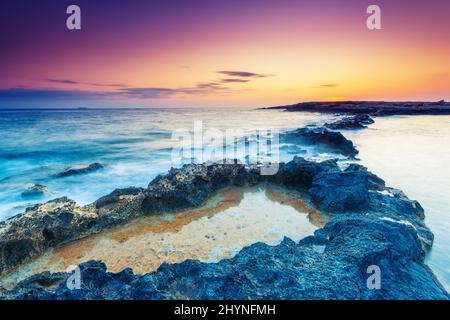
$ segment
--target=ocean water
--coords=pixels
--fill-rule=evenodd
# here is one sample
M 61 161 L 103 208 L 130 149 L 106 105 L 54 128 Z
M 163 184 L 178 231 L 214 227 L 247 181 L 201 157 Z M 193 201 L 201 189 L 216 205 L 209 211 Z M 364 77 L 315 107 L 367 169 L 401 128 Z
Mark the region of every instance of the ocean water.
M 271 129 L 283 131 L 325 122 L 335 117 L 311 113 L 291 113 L 273 110 L 224 109 L 129 109 L 87 110 L 0 110 L 0 131 L 2 140 L 0 146 L 0 221 L 21 212 L 28 206 L 62 196 L 68 196 L 82 205 L 89 203 L 117 188 L 133 186 L 144 187 L 157 175 L 181 164 L 174 161 L 172 151 L 179 141 L 171 138 L 174 131 L 182 129 L 192 132 L 199 121 L 205 130 L 212 129 L 219 133 L 228 130 L 240 130 L 247 135 L 255 134 L 256 130 Z M 425 207 L 426 222 L 435 235 L 433 250 L 427 257 L 427 262 L 446 288 L 450 289 L 450 186 L 450 116 L 418 116 L 377 118 L 376 123 L 365 130 L 342 132 L 350 139 L 354 141 L 360 152 L 361 163 L 385 180 L 388 185 L 402 190 L 411 198 L 418 200 Z M 280 160 L 290 160 L 296 154 L 314 159 L 325 159 L 336 155 L 322 153 L 312 148 L 281 145 L 278 156 Z M 89 174 L 56 179 L 56 174 L 69 167 L 89 164 L 99 162 L 105 165 L 104 169 Z M 34 183 L 45 184 L 50 191 L 43 198 L 24 198 L 21 193 Z
M 23 211 L 27 206 L 63 196 L 67 196 L 82 205 L 90 203 L 116 189 L 132 186 L 145 187 L 155 176 L 181 164 L 172 154 L 173 148 L 180 144 L 179 139 L 171 137 L 177 129 L 193 133 L 196 126 L 202 125 L 203 132 L 224 133 L 234 130 L 237 136 L 241 130 L 247 136 L 259 130 L 270 129 L 288 130 L 325 121 L 329 117 L 312 113 L 289 113 L 273 110 L 227 109 L 113 109 L 91 110 L 0 110 L 0 131 L 1 135 L 0 154 L 0 221 Z M 85 175 L 56 178 L 58 173 L 70 167 L 86 165 L 96 162 L 106 165 L 104 169 Z M 44 197 L 36 198 L 23 197 L 22 192 L 35 183 L 47 186 L 49 191 Z M 282 160 L 289 160 L 299 151 L 292 146 L 282 145 L 278 156 Z M 314 157 L 323 155 L 305 147 L 301 152 L 303 156 Z M 191 159 L 195 162 L 203 162 L 209 159 L 204 159 Z
M 377 118 L 375 123 L 365 130 L 343 132 L 346 137 L 352 140 L 360 151 L 359 157 L 362 163 L 373 172 L 383 178 L 389 186 L 403 190 L 408 197 L 419 201 L 425 210 L 426 224 L 432 231 L 435 237 L 433 247 L 425 260 L 445 287 L 450 292 L 450 149 L 450 116 L 395 116 L 397 117 Z

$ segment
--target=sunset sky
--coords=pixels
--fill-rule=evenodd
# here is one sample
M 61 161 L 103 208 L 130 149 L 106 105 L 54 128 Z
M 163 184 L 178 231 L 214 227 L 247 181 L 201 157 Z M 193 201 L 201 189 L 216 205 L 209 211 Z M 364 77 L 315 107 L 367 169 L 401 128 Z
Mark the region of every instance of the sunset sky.
M 147 107 L 246 106 L 250 107 L 279 105 L 315 100 L 450 100 L 450 0 L 409 1 L 349 0 L 308 1 L 298 0 L 216 0 L 151 1 L 49 0 L 41 1 L 1 0 L 0 7 L 0 108 L 34 107 Z M 79 4 L 82 14 L 82 30 L 71 31 L 66 28 L 66 7 L 71 4 Z M 378 4 L 382 11 L 382 30 L 369 31 L 366 27 L 366 10 L 369 4 Z

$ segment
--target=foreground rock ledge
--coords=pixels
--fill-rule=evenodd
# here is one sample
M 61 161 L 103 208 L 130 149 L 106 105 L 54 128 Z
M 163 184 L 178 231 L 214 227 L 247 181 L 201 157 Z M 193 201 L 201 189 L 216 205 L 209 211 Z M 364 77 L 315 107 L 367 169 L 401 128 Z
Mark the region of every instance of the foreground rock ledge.
M 432 246 L 433 235 L 423 222 L 424 211 L 418 202 L 410 200 L 399 191 L 385 187 L 384 181 L 355 163 L 342 171 L 334 160 L 316 163 L 296 156 L 291 162 L 281 164 L 278 173 L 273 176 L 260 176 L 258 168 L 237 164 L 185 165 L 153 180 L 146 189 L 132 188 L 117 190 L 87 206 L 80 207 L 70 199 L 62 198 L 29 208 L 26 212 L 0 224 L 0 272 L 6 272 L 48 249 L 131 220 L 137 216 L 198 206 L 220 189 L 229 186 L 255 185 L 262 182 L 275 184 L 302 191 L 317 206 L 333 217 L 326 226 L 298 243 L 285 239 L 278 247 L 258 243 L 246 248 L 233 258 L 213 265 L 190 260 L 174 265 L 163 264 L 156 272 L 141 276 L 134 275 L 130 269 L 114 274 L 107 272 L 104 263 L 92 261 L 81 265 L 82 290 L 69 290 L 66 285 L 67 273 L 51 274 L 47 272 L 30 277 L 9 291 L 0 290 L 0 298 L 7 299 L 448 299 L 449 295 L 424 263 L 425 252 Z M 367 268 L 370 264 L 380 266 L 382 274 L 382 286 L 380 290 L 367 290 Z

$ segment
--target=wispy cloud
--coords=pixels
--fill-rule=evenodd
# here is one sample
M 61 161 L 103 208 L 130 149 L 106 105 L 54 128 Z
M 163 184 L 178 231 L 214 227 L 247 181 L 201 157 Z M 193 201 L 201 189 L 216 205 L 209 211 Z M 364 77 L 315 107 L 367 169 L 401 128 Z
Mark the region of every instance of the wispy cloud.
M 231 77 L 204 82 L 199 82 L 191 86 L 170 88 L 172 87 L 132 87 L 119 83 L 107 83 L 85 82 L 70 79 L 60 78 L 52 78 L 40 79 L 50 84 L 66 84 L 68 89 L 17 87 L 0 89 L 0 107 L 10 102 L 31 102 L 59 100 L 85 101 L 100 100 L 131 99 L 167 99 L 179 95 L 227 94 L 232 93 L 243 92 L 235 87 L 231 88 L 226 84 L 241 84 L 250 82 L 257 78 L 269 77 L 265 75 L 251 72 L 237 71 L 218 71 L 217 73 Z M 86 90 L 84 86 L 101 87 L 105 89 L 98 89 Z
M 4 103 L 16 101 L 39 101 L 62 100 L 108 100 L 120 98 L 131 99 L 167 99 L 179 94 L 190 95 L 194 94 L 198 95 L 221 92 L 226 94 L 230 89 L 219 84 L 221 83 L 212 82 L 207 83 L 200 83 L 191 87 L 172 88 L 156 87 L 129 87 L 119 88 L 103 91 L 74 90 L 16 87 L 14 88 L 0 89 L 0 106 Z
M 232 77 L 254 78 L 263 78 L 271 76 L 269 75 L 261 74 L 257 73 L 242 71 L 217 71 L 217 73 L 225 75 Z
M 44 81 L 52 83 L 69 84 L 80 84 L 80 82 L 66 79 L 52 79 L 48 78 L 50 79 L 44 79 Z
M 100 87 L 126 87 L 126 85 L 121 83 L 101 83 L 83 82 L 66 79 L 61 79 L 48 78 L 43 80 L 50 83 L 68 84 L 71 85 L 86 85 Z
M 251 81 L 248 79 L 231 78 L 226 78 L 228 79 L 221 79 L 220 81 L 223 83 L 246 83 Z
M 326 84 L 322 84 L 318 86 L 312 87 L 315 88 L 333 88 L 338 86 L 338 84 L 332 83 L 328 83 Z
M 19 100 L 23 101 L 44 100 L 58 100 L 62 99 L 83 100 L 87 100 L 96 99 L 104 97 L 109 94 L 105 92 L 93 92 L 77 90 L 69 90 L 47 89 L 41 89 L 27 88 L 19 87 L 21 88 L 16 88 L 0 89 L 0 104 L 3 102 L 17 101 Z

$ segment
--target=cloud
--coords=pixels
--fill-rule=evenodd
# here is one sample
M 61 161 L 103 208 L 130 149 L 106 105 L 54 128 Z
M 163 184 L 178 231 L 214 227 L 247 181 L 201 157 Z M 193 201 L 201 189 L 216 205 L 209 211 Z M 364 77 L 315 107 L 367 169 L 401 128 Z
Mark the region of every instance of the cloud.
M 129 98 L 146 99 L 159 99 L 168 98 L 180 92 L 176 89 L 169 88 L 149 87 L 137 87 L 135 88 L 124 88 L 112 93 L 113 96 L 116 95 L 124 96 Z
M 125 84 L 117 83 L 108 84 L 104 83 L 85 83 L 88 85 L 100 87 L 126 87 L 126 85 Z
M 43 80 L 49 83 L 67 84 L 74 89 L 40 88 L 18 87 L 0 89 L 0 107 L 5 106 L 12 102 L 29 103 L 45 103 L 51 101 L 83 101 L 104 100 L 127 99 L 166 99 L 178 95 L 198 95 L 216 93 L 224 94 L 241 91 L 229 88 L 225 84 L 236 83 L 245 83 L 250 82 L 253 78 L 264 77 L 266 76 L 254 73 L 237 71 L 224 71 L 219 73 L 233 75 L 235 78 L 227 78 L 206 82 L 200 82 L 192 86 L 181 87 L 177 88 L 163 87 L 129 87 L 123 84 L 82 82 L 76 80 L 49 78 Z M 86 85 L 98 87 L 105 87 L 105 90 L 81 90 L 75 89 L 77 85 Z
M 79 84 L 81 83 L 76 81 L 64 79 L 43 79 L 46 81 L 52 83 L 70 84 Z
M 226 78 L 228 79 L 221 79 L 221 82 L 224 83 L 246 83 L 251 81 L 248 79 L 231 78 Z
M 329 83 L 327 84 L 322 84 L 318 86 L 312 87 L 315 88 L 333 88 L 338 86 L 338 84 L 333 83 Z
M 42 102 L 56 100 L 108 100 L 119 98 L 132 99 L 164 99 L 172 97 L 179 94 L 206 94 L 216 92 L 226 92 L 230 89 L 221 85 L 217 82 L 207 82 L 205 83 L 199 83 L 195 86 L 178 88 L 150 87 L 126 87 L 103 91 L 70 90 L 39 88 L 16 87 L 14 88 L 0 89 L 0 107 L 5 104 L 13 102 Z
M 271 75 L 267 75 L 250 72 L 242 71 L 217 71 L 217 73 L 225 75 L 232 77 L 254 78 L 261 78 L 268 77 Z
M 66 79 L 62 79 L 46 78 L 48 79 L 43 79 L 47 82 L 52 83 L 56 83 L 74 85 L 85 85 L 101 87 L 126 87 L 126 85 L 121 83 L 110 83 L 112 84 L 106 83 L 97 83 L 85 82 L 81 82 L 73 80 Z

